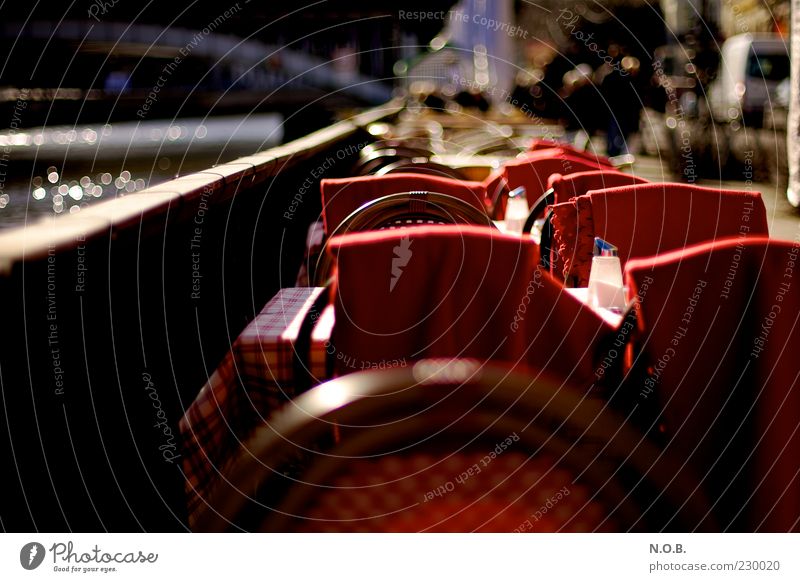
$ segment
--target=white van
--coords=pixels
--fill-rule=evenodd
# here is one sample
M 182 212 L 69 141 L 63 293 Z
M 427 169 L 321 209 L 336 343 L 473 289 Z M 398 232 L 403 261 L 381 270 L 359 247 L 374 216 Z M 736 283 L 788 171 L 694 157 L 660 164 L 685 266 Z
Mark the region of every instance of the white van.
M 709 104 L 715 121 L 726 122 L 742 119 L 747 126 L 760 126 L 764 116 L 764 110 L 774 98 L 777 87 L 790 73 L 790 63 L 788 51 L 788 38 L 777 34 L 752 34 L 748 33 L 730 37 L 722 46 L 720 65 L 717 77 L 709 89 Z

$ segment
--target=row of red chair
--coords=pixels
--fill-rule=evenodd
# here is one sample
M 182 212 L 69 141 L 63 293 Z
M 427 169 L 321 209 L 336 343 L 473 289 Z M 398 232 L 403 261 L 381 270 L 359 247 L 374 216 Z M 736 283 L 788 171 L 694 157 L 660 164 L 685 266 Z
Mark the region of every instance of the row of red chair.
M 368 201 L 393 193 L 413 191 L 429 191 L 451 195 L 501 218 L 505 207 L 504 194 L 520 186 L 526 187 L 530 206 L 549 187 L 547 178 L 554 173 L 569 174 L 579 172 L 607 172 L 616 173 L 610 163 L 602 157 L 578 151 L 568 146 L 539 148 L 508 163 L 481 182 L 474 182 L 433 175 L 429 173 L 411 173 L 414 167 L 410 165 L 407 172 L 339 179 L 324 179 L 321 184 L 323 208 L 323 219 L 326 233 L 333 233 L 342 221 Z M 594 184 L 603 184 L 602 177 Z
M 603 360 L 609 337 L 621 343 L 620 351 L 610 350 L 625 376 L 623 386 L 634 403 L 657 410 L 652 428 L 702 472 L 705 485 L 731 507 L 738 505 L 741 511 L 725 513 L 729 525 L 781 531 L 798 529 L 800 514 L 800 466 L 790 458 L 799 450 L 796 431 L 800 417 L 795 388 L 800 369 L 787 351 L 794 338 L 800 304 L 800 286 L 792 284 L 797 244 L 770 240 L 764 203 L 758 192 L 721 190 L 686 184 L 652 183 L 615 170 L 603 159 L 562 147 L 540 147 L 507 165 L 481 183 L 407 174 L 322 181 L 326 231 L 333 232 L 338 224 L 370 199 L 391 193 L 424 190 L 446 193 L 490 214 L 504 202 L 491 196 L 499 181 L 505 190 L 524 185 L 533 208 L 544 194 L 554 227 L 548 273 L 539 266 L 539 249 L 531 239 L 504 235 L 485 227 L 433 226 L 350 235 L 331 241 L 330 250 L 338 264 L 334 345 L 368 364 L 405 358 L 411 361 L 426 357 L 472 357 L 509 362 L 588 389 L 605 379 Z M 595 235 L 617 245 L 637 317 L 635 330 L 627 322 L 616 331 L 585 305 L 564 292 L 564 286 L 587 286 Z M 735 471 L 728 466 L 730 451 L 746 457 Z M 353 371 L 341 365 L 338 373 Z

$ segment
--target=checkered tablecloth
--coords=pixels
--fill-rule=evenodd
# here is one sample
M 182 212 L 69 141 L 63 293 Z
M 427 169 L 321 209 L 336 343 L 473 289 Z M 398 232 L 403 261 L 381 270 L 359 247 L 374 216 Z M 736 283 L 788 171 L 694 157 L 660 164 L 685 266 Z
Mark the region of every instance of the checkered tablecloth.
M 183 466 L 185 474 L 190 527 L 194 515 L 227 463 L 232 460 L 240 444 L 270 414 L 295 395 L 295 346 L 302 323 L 323 288 L 314 287 L 282 288 L 240 335 L 181 420 L 179 426 L 183 444 Z M 326 346 L 333 324 L 333 307 L 327 307 L 316 320 L 311 338 L 308 374 L 315 383 L 326 379 Z

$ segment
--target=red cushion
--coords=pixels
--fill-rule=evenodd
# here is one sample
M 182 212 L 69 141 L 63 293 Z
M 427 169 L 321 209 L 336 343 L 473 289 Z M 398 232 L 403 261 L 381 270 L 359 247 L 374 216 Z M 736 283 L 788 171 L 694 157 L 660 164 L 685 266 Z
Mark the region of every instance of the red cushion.
M 535 139 L 529 148 L 529 152 L 540 152 L 546 150 L 561 150 L 561 152 L 567 152 L 576 157 L 581 157 L 613 169 L 613 166 L 607 157 L 589 151 L 577 149 L 570 144 L 546 139 Z
M 426 357 L 471 357 L 500 360 L 541 370 L 588 386 L 594 377 L 593 358 L 596 341 L 611 328 L 599 316 L 568 293 L 545 272 L 538 268 L 538 247 L 530 239 L 501 234 L 498 230 L 482 227 L 454 225 L 421 227 L 347 235 L 331 239 L 330 250 L 338 259 L 338 289 L 335 295 L 336 322 L 332 340 L 340 373 L 400 360 L 405 362 Z
M 685 184 L 665 184 L 651 183 L 588 192 L 592 207 L 595 235 L 611 242 L 619 248 L 619 254 L 623 262 L 634 256 L 641 257 L 727 236 L 734 236 L 742 232 L 749 236 L 768 235 L 768 226 L 765 207 L 759 192 L 714 189 Z
M 564 202 L 575 196 L 585 195 L 588 191 L 637 184 L 647 183 L 648 181 L 634 175 L 613 170 L 595 170 L 591 171 L 575 172 L 566 175 L 559 173 L 551 174 L 548 180 L 547 189 L 554 189 L 554 203 Z
M 559 147 L 562 144 L 552 139 L 541 138 L 537 138 L 532 141 L 528 151 L 537 151 L 545 149 L 550 149 Z
M 559 231 L 554 237 L 558 247 L 560 258 L 571 260 L 569 276 L 577 278 L 579 287 L 588 284 L 593 237 L 600 237 L 617 246 L 623 264 L 631 258 L 649 256 L 709 240 L 742 234 L 749 236 L 768 235 L 768 227 L 765 207 L 759 192 L 714 189 L 675 183 L 648 183 L 593 191 L 553 208 L 560 217 L 554 223 Z M 559 229 L 559 220 L 572 232 L 564 234 L 564 228 Z M 584 218 L 587 212 L 591 212 L 591 221 Z M 576 214 L 574 220 L 567 220 L 570 213 Z
M 322 179 L 321 186 L 324 225 L 326 233 L 331 234 L 347 216 L 369 201 L 391 194 L 415 191 L 426 191 L 446 194 L 460 199 L 480 209 L 485 210 L 485 190 L 481 183 L 422 174 L 406 173 L 398 173 L 381 176 L 371 176 L 336 179 Z
M 553 234 L 551 248 L 551 273 L 556 277 L 566 282 L 568 286 L 583 287 L 587 286 L 592 261 L 595 231 L 590 197 L 584 195 L 575 197 L 566 202 L 557 203 L 552 206 L 552 216 Z
M 538 197 L 548 189 L 548 178 L 555 173 L 567 174 L 575 172 L 598 170 L 608 170 L 607 166 L 583 157 L 578 157 L 559 149 L 558 155 L 546 155 L 556 150 L 544 150 L 528 153 L 504 165 L 503 172 L 509 189 L 514 189 L 522 185 L 526 188 L 529 205 L 533 204 Z
M 800 429 L 800 360 L 793 351 L 800 341 L 800 284 L 793 278 L 800 273 L 800 244 L 757 237 L 747 239 L 736 237 L 707 243 L 649 258 L 629 261 L 625 270 L 630 296 L 638 296 L 639 347 L 652 366 L 652 378 L 640 387 L 639 401 L 643 404 L 657 401 L 670 446 L 678 449 L 706 480 L 706 485 L 723 492 L 728 486 L 738 470 L 747 478 L 747 488 L 739 493 L 742 499 L 733 502 L 734 512 L 742 511 L 747 518 L 749 530 L 781 531 L 800 530 Z M 719 458 L 727 450 L 731 455 L 724 459 Z

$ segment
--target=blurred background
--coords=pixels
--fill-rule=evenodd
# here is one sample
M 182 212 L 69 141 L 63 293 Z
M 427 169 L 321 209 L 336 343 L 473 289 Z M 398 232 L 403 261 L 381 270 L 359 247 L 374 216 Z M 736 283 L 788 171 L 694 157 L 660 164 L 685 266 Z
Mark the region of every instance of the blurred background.
M 569 139 L 607 154 L 651 158 L 672 175 L 665 179 L 751 182 L 786 189 L 785 133 L 789 92 L 788 0 L 542 0 L 535 2 L 506 0 L 416 1 L 370 3 L 336 0 L 287 5 L 257 0 L 198 0 L 186 5 L 153 0 L 145 4 L 122 0 L 85 0 L 69 5 L 47 0 L 31 5 L 4 3 L 0 9 L 0 40 L 4 57 L 0 74 L 0 228 L 11 228 L 55 214 L 78 212 L 93 201 L 132 194 L 158 182 L 247 155 L 319 129 L 354 110 L 404 96 L 415 106 L 455 111 L 517 108 L 535 123 L 561 123 Z

